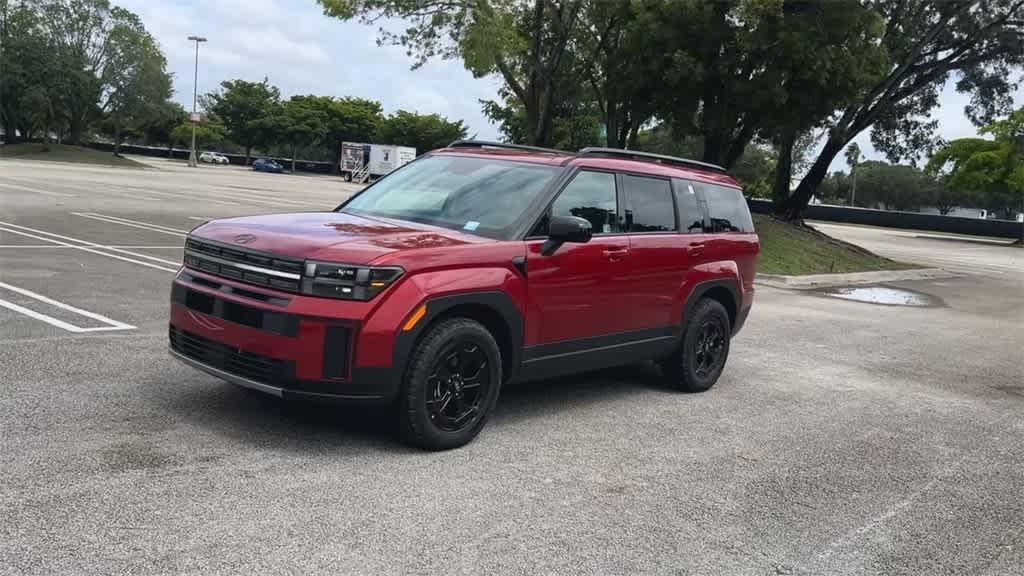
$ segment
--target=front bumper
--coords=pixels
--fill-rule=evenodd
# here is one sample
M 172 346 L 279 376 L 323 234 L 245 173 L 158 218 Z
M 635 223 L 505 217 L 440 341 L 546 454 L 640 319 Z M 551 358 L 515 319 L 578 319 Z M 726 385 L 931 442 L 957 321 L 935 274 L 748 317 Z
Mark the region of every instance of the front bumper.
M 331 316 L 309 316 L 307 297 L 304 310 L 295 296 L 235 284 L 186 269 L 175 280 L 172 288 L 169 333 L 169 346 L 171 355 L 193 367 L 238 385 L 280 397 L 296 396 L 350 400 L 386 402 L 394 398 L 399 384 L 390 366 L 357 366 L 355 353 L 365 318 L 335 316 L 338 311 L 326 305 L 320 311 Z

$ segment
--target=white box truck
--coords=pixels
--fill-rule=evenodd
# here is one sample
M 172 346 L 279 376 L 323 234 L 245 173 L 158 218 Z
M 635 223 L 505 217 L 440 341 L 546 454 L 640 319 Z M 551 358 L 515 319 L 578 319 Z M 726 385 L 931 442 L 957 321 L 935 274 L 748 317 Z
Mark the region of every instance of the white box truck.
M 391 145 L 371 145 L 369 158 L 370 174 L 375 177 L 382 176 L 405 164 L 415 158 L 417 151 L 413 148 Z
M 354 174 L 358 180 L 364 173 L 370 178 L 378 178 L 411 161 L 416 158 L 416 148 L 401 146 L 343 142 L 339 166 L 341 174 L 348 180 L 352 179 Z

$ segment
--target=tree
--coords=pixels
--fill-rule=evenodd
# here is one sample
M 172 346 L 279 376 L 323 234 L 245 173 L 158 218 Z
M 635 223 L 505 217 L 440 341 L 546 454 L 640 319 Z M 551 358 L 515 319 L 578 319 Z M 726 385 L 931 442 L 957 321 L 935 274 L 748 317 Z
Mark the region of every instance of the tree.
M 462 121 L 453 122 L 437 114 L 424 115 L 403 110 L 399 110 L 385 119 L 381 124 L 377 137 L 378 142 L 410 146 L 415 148 L 419 154 L 445 146 L 452 142 L 466 137 L 467 130 Z
M 250 82 L 241 79 L 221 82 L 222 91 L 209 94 L 204 98 L 204 106 L 221 120 L 230 139 L 245 149 L 245 164 L 249 165 L 252 149 L 256 145 L 267 143 L 272 120 L 280 105 L 280 94 L 277 88 L 269 84 L 268 78 L 260 82 Z
M 583 147 L 605 145 L 605 139 L 600 133 L 602 121 L 601 113 L 594 102 L 588 99 L 568 97 L 558 101 L 552 111 L 552 135 L 549 147 L 565 150 L 577 150 Z M 498 91 L 501 102 L 490 100 L 482 101 L 484 115 L 499 125 L 502 134 L 507 141 L 515 143 L 524 143 L 529 142 L 527 119 L 523 106 L 507 90 L 503 89 Z
M 850 169 L 850 205 L 854 205 L 856 197 L 856 171 L 857 165 L 861 162 L 862 154 L 859 145 L 855 143 L 851 143 L 846 149 L 845 154 L 845 158 Z
M 0 116 L 10 139 L 15 140 L 17 132 L 42 134 L 45 142 L 54 130 L 61 134 L 67 126 L 72 142 L 79 143 L 94 121 L 104 117 L 113 132 L 119 132 L 122 125 L 170 96 L 170 77 L 166 74 L 163 55 L 136 15 L 126 10 L 111 6 L 108 0 L 24 0 L 11 7 L 6 0 L 0 6 L 4 15 L 0 37 L 0 70 L 4 71 L 0 83 Z
M 847 173 L 839 171 L 834 171 L 827 176 L 819 187 L 817 195 L 822 203 L 840 205 L 849 204 L 851 200 L 851 178 Z
M 872 127 L 872 143 L 893 161 L 903 157 L 913 158 L 933 145 L 934 122 L 928 117 L 937 104 L 940 89 L 951 76 L 957 75 L 957 90 L 973 94 L 968 114 L 977 124 L 989 121 L 1012 105 L 1013 69 L 1024 63 L 1024 0 L 872 0 L 869 5 L 884 19 L 886 31 L 881 40 L 889 61 L 887 72 L 867 89 L 859 93 L 852 103 L 839 109 L 829 127 L 828 137 L 814 162 L 796 189 L 776 210 L 789 219 L 798 219 L 826 173 L 833 159 L 858 134 Z
M 379 102 L 361 98 L 352 97 L 338 98 L 319 96 L 310 100 L 309 105 L 315 109 L 322 111 L 326 119 L 325 126 L 325 139 L 332 147 L 330 154 L 336 172 L 339 160 L 342 142 L 370 142 L 375 138 L 383 121 L 382 107 Z
M 315 96 L 293 96 L 283 104 L 280 120 L 281 125 L 278 131 L 281 139 L 289 145 L 291 153 L 291 171 L 295 172 L 296 155 L 299 147 L 310 145 L 324 138 L 327 133 L 327 114 L 318 107 Z
M 31 6 L 22 1 L 10 7 L 6 1 L 0 0 L 3 20 L 0 24 L 0 108 L 0 124 L 5 128 L 7 143 L 17 142 L 19 133 L 24 136 L 41 131 L 46 145 L 50 130 L 56 123 L 63 97 L 59 82 L 61 75 L 61 62 L 56 56 L 47 38 L 40 14 Z
M 112 83 L 122 78 L 120 68 L 124 66 L 123 51 L 116 44 L 125 42 L 125 30 L 141 28 L 141 23 L 135 15 L 129 11 L 111 6 L 108 0 L 35 0 L 29 3 L 38 14 L 43 27 L 48 49 L 59 64 L 55 69 L 62 94 L 60 114 L 67 120 L 72 143 L 81 144 L 83 133 L 92 121 L 100 117 L 102 111 L 100 101 L 116 90 Z
M 984 135 L 991 135 L 993 139 L 971 138 L 953 140 L 932 155 L 927 166 L 929 173 L 942 175 L 946 187 L 973 192 L 986 209 L 999 212 L 1010 219 L 1018 209 L 1024 214 L 1024 107 L 1004 119 L 985 126 L 979 131 Z M 1022 224 L 1019 242 L 1024 245 L 1024 224 Z
M 858 191 L 855 201 L 855 205 L 872 208 L 881 208 L 900 211 L 915 210 L 930 203 L 931 195 L 929 178 L 915 167 L 907 165 L 893 165 L 879 161 L 867 161 L 859 164 L 857 169 Z
M 626 63 L 607 76 L 640 87 L 632 99 L 652 109 L 636 108 L 635 117 L 651 116 L 668 123 L 679 136 L 701 136 L 702 148 L 695 157 L 731 168 L 752 141 L 760 140 L 774 144 L 778 161 L 774 188 L 788 195 L 796 141 L 818 128 L 838 104 L 848 101 L 870 75 L 881 66 L 882 54 L 876 43 L 882 31 L 876 15 L 855 0 L 727 0 L 712 2 L 666 2 L 658 0 L 636 0 L 629 5 L 633 20 L 627 27 L 628 39 L 619 58 Z M 628 75 L 639 68 L 638 78 Z
M 379 42 L 404 46 L 415 59 L 415 68 L 436 56 L 447 58 L 461 57 L 466 67 L 477 77 L 498 74 L 504 82 L 507 92 L 523 110 L 524 141 L 537 145 L 550 145 L 553 139 L 555 105 L 559 100 L 558 90 L 575 82 L 566 80 L 565 71 L 570 64 L 572 40 L 580 21 L 584 0 L 535 0 L 531 1 L 489 0 L 318 0 L 326 14 L 346 20 L 356 18 L 370 24 L 382 18 L 406 19 L 410 25 L 398 35 L 381 29 Z
M 581 14 L 581 21 L 573 37 L 574 59 L 567 88 L 581 84 L 576 78 L 580 78 L 591 93 L 586 94 L 576 90 L 575 97 L 580 100 L 592 100 L 604 129 L 604 144 L 611 147 L 635 148 L 642 128 L 656 113 L 656 102 L 649 96 L 660 82 L 666 65 L 664 54 L 657 51 L 666 44 L 647 34 L 667 31 L 666 26 L 655 26 L 645 31 L 644 26 L 650 24 L 642 18 L 649 14 L 648 3 L 619 0 L 585 1 Z
M 187 122 L 187 113 L 181 105 L 175 102 L 167 101 L 156 107 L 152 114 L 147 116 L 139 126 L 139 130 L 146 144 L 166 144 L 169 158 L 172 153 L 174 141 L 170 133 L 181 124 Z
M 955 208 L 959 206 L 965 206 L 973 201 L 972 196 L 965 190 L 961 188 L 947 186 L 945 183 L 939 180 L 934 179 L 929 181 L 929 184 L 925 191 L 930 205 L 934 206 L 938 210 L 941 215 L 948 215 Z
M 221 122 L 214 117 L 208 117 L 203 121 L 195 126 L 196 143 L 197 149 L 207 148 L 215 145 L 223 141 L 227 135 L 227 130 Z M 176 144 L 187 145 L 191 143 L 193 126 L 191 122 L 186 121 L 177 125 L 170 133 L 170 137 L 172 144 Z
M 166 72 L 166 61 L 154 39 L 145 29 L 137 16 L 115 7 L 111 10 L 117 23 L 110 32 L 108 43 L 110 52 L 109 64 L 104 71 L 103 83 L 107 92 L 101 96 L 105 100 L 100 107 L 107 114 L 112 125 L 115 145 L 114 154 L 119 155 L 123 129 L 127 128 L 139 135 L 144 124 L 159 113 L 172 94 L 171 76 Z

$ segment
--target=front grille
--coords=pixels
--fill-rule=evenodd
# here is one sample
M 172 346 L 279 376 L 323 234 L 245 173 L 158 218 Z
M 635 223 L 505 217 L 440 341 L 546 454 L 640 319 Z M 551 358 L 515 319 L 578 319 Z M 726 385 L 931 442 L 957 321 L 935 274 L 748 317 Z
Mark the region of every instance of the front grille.
M 187 266 L 216 275 L 258 285 L 291 292 L 299 292 L 303 263 L 301 259 L 289 258 L 197 239 L 191 237 L 186 240 L 184 261 Z
M 254 381 L 282 386 L 294 379 L 294 362 L 277 359 L 232 347 L 171 326 L 168 331 L 171 348 L 181 354 L 204 364 Z
M 291 337 L 297 336 L 299 327 L 299 317 L 281 312 L 266 310 L 219 298 L 206 293 L 191 289 L 184 285 L 176 283 L 172 286 L 171 300 L 191 310 L 253 328 Z

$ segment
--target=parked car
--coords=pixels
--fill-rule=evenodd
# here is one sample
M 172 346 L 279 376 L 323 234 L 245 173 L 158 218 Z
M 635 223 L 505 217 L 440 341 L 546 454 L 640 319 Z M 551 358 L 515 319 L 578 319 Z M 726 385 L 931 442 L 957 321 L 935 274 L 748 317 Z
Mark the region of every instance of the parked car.
M 207 151 L 200 154 L 199 159 L 202 162 L 206 163 L 225 164 L 229 164 L 229 159 L 225 156 L 219 153 L 215 152 L 211 152 Z
M 283 173 L 283 166 L 272 160 L 268 159 L 257 159 L 252 164 L 252 170 L 257 171 L 277 173 Z
M 425 449 L 451 449 L 471 441 L 484 426 L 503 386 L 512 381 L 544 378 L 648 360 L 659 362 L 666 385 L 690 393 L 707 390 L 718 380 L 730 351 L 730 338 L 741 329 L 751 307 L 759 242 L 739 185 L 720 167 L 690 160 L 615 149 L 587 148 L 575 154 L 538 148 L 468 141 L 429 153 L 367 187 L 332 212 L 266 215 L 213 220 L 194 229 L 186 240 L 184 266 L 173 281 L 169 336 L 172 356 L 230 382 L 275 395 L 393 403 L 405 439 Z

